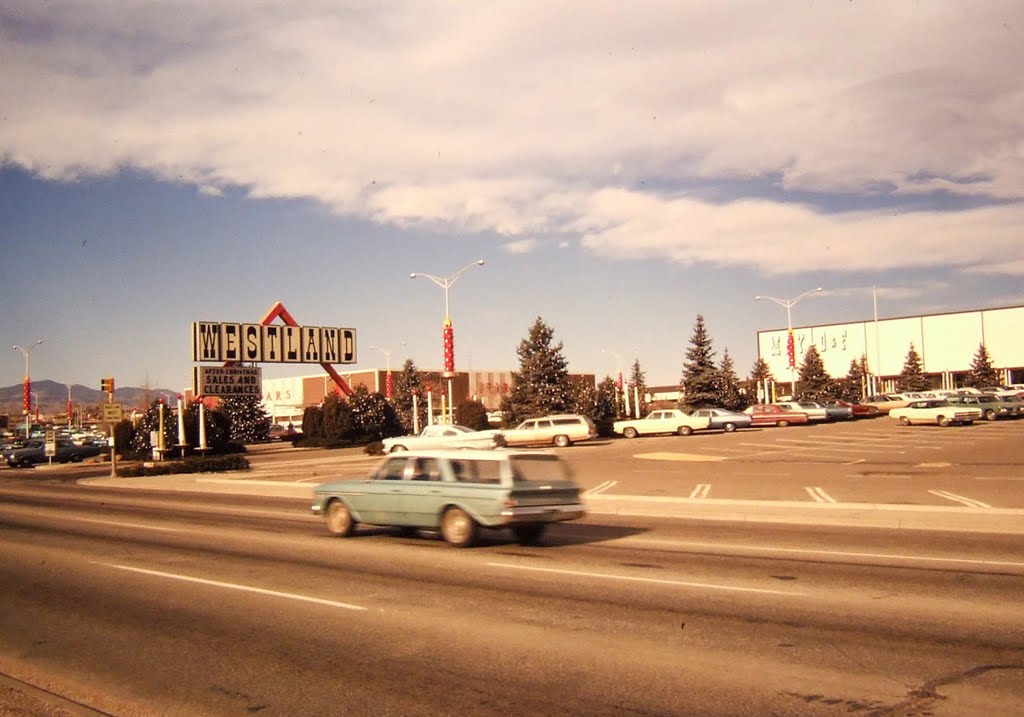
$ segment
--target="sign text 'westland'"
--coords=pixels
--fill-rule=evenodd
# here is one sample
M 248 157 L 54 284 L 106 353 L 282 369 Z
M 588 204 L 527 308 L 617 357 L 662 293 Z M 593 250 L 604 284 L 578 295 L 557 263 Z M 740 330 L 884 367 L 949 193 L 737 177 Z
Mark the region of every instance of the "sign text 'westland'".
M 356 364 L 356 330 L 352 328 L 250 324 L 213 322 L 194 322 L 192 326 L 193 342 L 193 362 L 243 362 Z

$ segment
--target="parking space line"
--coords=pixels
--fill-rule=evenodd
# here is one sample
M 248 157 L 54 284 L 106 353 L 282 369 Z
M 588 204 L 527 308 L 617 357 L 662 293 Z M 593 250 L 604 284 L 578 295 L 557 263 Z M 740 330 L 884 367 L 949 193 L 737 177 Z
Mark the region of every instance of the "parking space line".
M 711 488 L 711 484 L 698 484 L 690 494 L 690 499 L 700 499 L 707 498 Z
M 604 493 L 616 485 L 618 481 L 609 480 L 603 482 L 592 488 L 586 491 L 586 494 L 595 495 L 600 493 Z
M 984 508 L 991 508 L 991 505 L 946 491 L 938 490 L 928 490 L 929 493 L 945 499 L 960 503 L 969 507 Z
M 817 502 L 822 503 L 836 503 L 837 501 L 830 496 L 820 487 L 805 487 L 805 491 Z

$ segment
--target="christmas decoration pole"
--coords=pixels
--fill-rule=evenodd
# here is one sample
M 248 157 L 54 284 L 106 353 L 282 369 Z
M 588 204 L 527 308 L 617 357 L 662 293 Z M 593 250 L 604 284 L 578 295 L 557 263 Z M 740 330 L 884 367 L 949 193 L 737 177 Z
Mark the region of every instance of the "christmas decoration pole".
M 207 450 L 205 422 L 205 402 L 200 398 L 199 407 L 199 449 L 202 454 Z
M 412 391 L 412 408 L 413 434 L 418 435 L 420 431 L 419 427 L 418 410 L 418 398 L 416 390 Z
M 184 406 L 182 398 L 179 396 L 177 401 L 178 417 L 178 442 L 182 457 L 184 458 L 186 447 L 186 440 L 184 418 Z

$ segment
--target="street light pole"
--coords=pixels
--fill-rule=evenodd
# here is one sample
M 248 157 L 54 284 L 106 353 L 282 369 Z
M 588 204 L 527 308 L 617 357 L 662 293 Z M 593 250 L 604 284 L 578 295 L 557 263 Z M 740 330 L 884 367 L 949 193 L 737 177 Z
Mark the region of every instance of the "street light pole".
M 30 431 L 31 395 L 31 385 L 29 367 L 29 358 L 31 351 L 44 341 L 40 338 L 33 344 L 27 346 L 15 345 L 11 348 L 21 351 L 24 358 L 25 367 L 24 370 L 24 395 L 23 404 L 25 419 L 25 439 L 28 440 Z
M 393 381 L 390 363 L 391 349 L 384 347 L 370 345 L 370 350 L 377 350 L 383 353 L 386 358 L 386 369 L 385 392 L 385 396 L 387 400 L 391 400 L 393 393 Z M 405 346 L 406 342 L 402 341 L 400 345 Z
M 412 272 L 410 278 L 426 278 L 443 289 L 445 302 L 445 315 L 443 331 L 443 345 L 444 375 L 447 380 L 448 408 L 448 424 L 453 423 L 453 402 L 452 379 L 455 372 L 454 349 L 454 336 L 450 313 L 449 290 L 462 274 L 475 266 L 482 266 L 486 263 L 482 258 L 465 266 L 450 276 L 440 277 L 428 274 Z
M 787 347 L 788 361 L 791 374 L 791 394 L 795 400 L 796 394 L 796 368 L 794 339 L 792 327 L 791 311 L 792 307 L 809 295 L 823 291 L 822 287 L 817 287 L 806 291 L 794 298 L 784 300 L 769 296 L 757 295 L 754 300 L 767 299 L 785 308 L 787 315 Z

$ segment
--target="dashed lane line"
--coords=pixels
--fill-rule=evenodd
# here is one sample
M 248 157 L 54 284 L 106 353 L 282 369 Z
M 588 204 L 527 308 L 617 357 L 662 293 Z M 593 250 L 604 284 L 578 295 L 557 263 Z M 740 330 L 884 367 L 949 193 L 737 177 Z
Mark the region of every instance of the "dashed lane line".
M 822 487 L 805 487 L 805 491 L 810 495 L 813 500 L 820 503 L 837 503 L 837 501 L 826 493 Z
M 690 494 L 690 499 L 703 499 L 707 498 L 710 492 L 711 486 L 710 484 L 698 484 Z
M 992 506 L 983 502 L 942 490 L 928 490 L 930 494 L 952 501 L 960 503 L 969 507 L 980 508 L 991 508 Z

